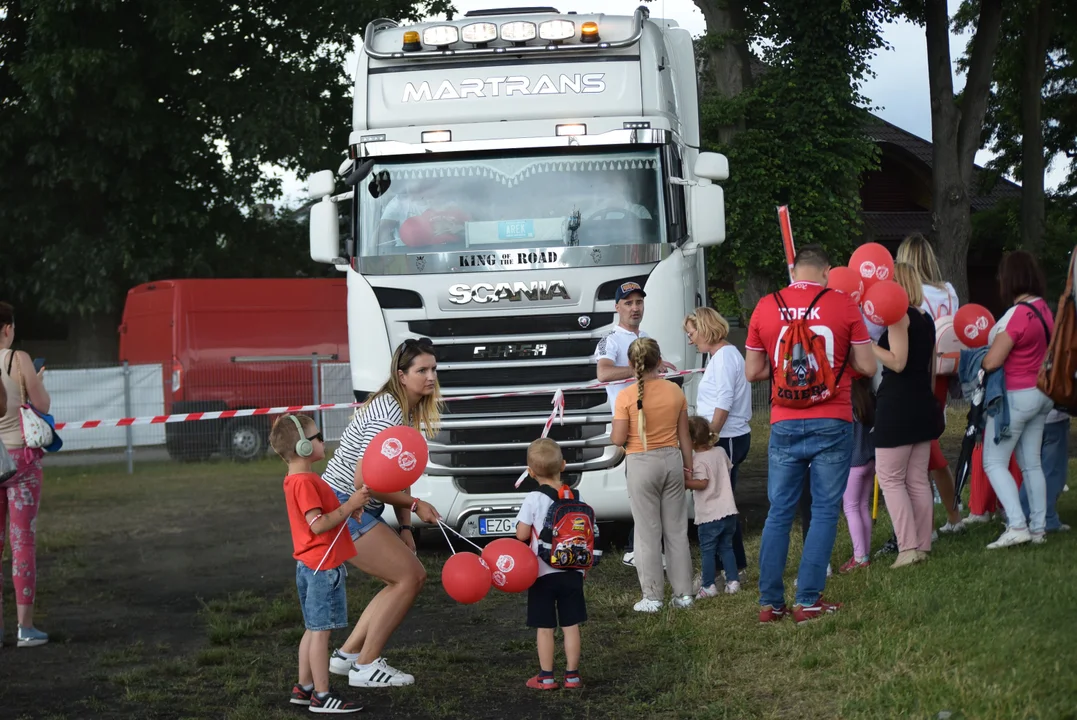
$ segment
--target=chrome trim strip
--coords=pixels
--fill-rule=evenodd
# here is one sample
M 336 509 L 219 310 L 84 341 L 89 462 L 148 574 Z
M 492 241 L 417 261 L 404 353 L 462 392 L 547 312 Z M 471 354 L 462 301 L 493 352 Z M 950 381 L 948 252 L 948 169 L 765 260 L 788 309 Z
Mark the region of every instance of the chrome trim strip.
M 364 50 L 369 57 L 380 60 L 399 59 L 420 59 L 425 60 L 458 57 L 536 54 L 545 53 L 561 54 L 578 51 L 588 52 L 629 47 L 638 43 L 643 35 L 644 22 L 651 16 L 647 7 L 640 6 L 633 14 L 634 24 L 633 35 L 623 40 L 586 44 L 582 43 L 562 46 L 547 45 L 470 48 L 455 50 L 427 50 L 415 52 L 394 51 L 388 53 L 372 50 L 371 43 L 374 34 L 379 30 L 400 27 L 395 21 L 383 18 L 372 21 L 365 30 L 363 42 Z
M 359 157 L 381 157 L 441 153 L 581 147 L 591 147 L 615 145 L 668 145 L 672 134 L 669 130 L 658 128 L 645 129 L 620 129 L 592 135 L 487 139 L 454 141 L 441 143 L 410 143 L 392 140 L 381 140 L 366 142 L 351 142 L 359 145 Z
M 494 256 L 511 255 L 516 256 L 522 253 L 538 253 L 556 249 L 559 258 L 554 262 L 541 262 L 505 265 L 499 264 L 475 266 L 459 264 L 461 256 L 468 257 L 478 253 L 471 251 L 418 253 L 354 257 L 352 261 L 353 269 L 362 274 L 372 276 L 427 274 L 454 274 L 535 270 L 556 270 L 589 267 L 600 267 L 658 263 L 670 256 L 674 248 L 668 244 L 649 244 L 645 245 L 563 246 L 540 248 L 522 248 L 518 247 L 483 249 L 480 254 Z M 523 302 L 501 301 L 474 307 L 477 311 L 486 308 L 494 310 L 513 304 L 523 307 Z M 527 302 L 526 307 L 542 308 L 541 301 Z M 446 281 L 446 292 L 451 282 Z
M 513 392 L 526 393 L 539 396 L 548 394 L 552 396 L 562 386 L 557 384 L 546 384 L 548 385 L 499 386 L 452 388 L 442 388 L 441 393 L 443 397 L 469 397 L 473 395 L 500 394 L 498 393 Z M 574 392 L 578 393 L 605 391 L 605 388 L 582 389 L 574 388 L 563 391 L 567 394 Z
M 590 356 L 549 359 L 540 357 L 524 360 L 510 360 L 468 361 L 448 363 L 439 363 L 437 367 L 438 372 L 449 371 L 463 371 L 470 370 L 518 368 L 533 367 L 558 367 L 595 364 L 594 359 Z
M 454 468 L 429 462 L 424 473 L 430 476 L 476 476 L 523 473 L 526 469 L 526 465 L 512 466 L 497 466 L 470 468 Z M 624 451 L 621 447 L 607 446 L 607 449 L 600 458 L 579 463 L 568 463 L 564 473 L 583 472 L 606 469 L 616 465 L 624 458 Z
M 498 344 L 522 342 L 549 342 L 579 340 L 599 340 L 608 332 L 607 328 L 612 327 L 612 323 L 599 328 L 595 331 L 575 333 L 525 334 L 474 336 L 450 336 L 429 338 L 435 346 L 469 345 L 474 344 Z M 413 334 L 409 337 L 417 338 L 421 336 Z
M 507 450 L 527 450 L 531 443 L 526 442 L 499 444 L 495 443 L 448 445 L 436 442 L 428 442 L 429 453 L 434 454 L 464 452 L 487 452 Z M 581 440 L 559 440 L 557 444 L 563 448 L 587 448 L 602 447 L 610 444 L 608 433 Z
M 548 418 L 548 414 L 528 417 L 504 417 L 476 416 L 476 420 L 462 420 L 442 419 L 441 430 L 473 429 L 495 427 L 543 426 Z M 611 415 L 571 415 L 565 414 L 564 425 L 609 424 Z

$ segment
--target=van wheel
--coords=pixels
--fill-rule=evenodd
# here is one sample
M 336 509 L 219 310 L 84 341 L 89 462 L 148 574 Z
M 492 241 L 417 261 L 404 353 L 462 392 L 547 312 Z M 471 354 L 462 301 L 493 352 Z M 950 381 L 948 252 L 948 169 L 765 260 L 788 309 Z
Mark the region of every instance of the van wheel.
M 235 421 L 229 425 L 224 434 L 222 441 L 222 453 L 234 460 L 246 462 L 259 459 L 265 455 L 267 444 L 267 439 L 264 424 L 255 419 L 249 418 L 244 418 Z

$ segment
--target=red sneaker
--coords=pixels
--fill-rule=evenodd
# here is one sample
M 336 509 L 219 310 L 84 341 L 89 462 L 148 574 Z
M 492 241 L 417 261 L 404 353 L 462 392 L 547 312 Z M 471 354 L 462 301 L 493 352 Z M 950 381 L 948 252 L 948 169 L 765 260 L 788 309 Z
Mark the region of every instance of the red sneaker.
M 578 673 L 570 674 L 565 673 L 563 684 L 564 689 L 581 689 L 583 686 L 582 680 Z
M 798 604 L 794 605 L 793 614 L 793 618 L 796 624 L 800 625 L 820 617 L 826 614 L 833 614 L 843 607 L 841 603 L 826 603 L 821 595 L 814 605 L 806 606 Z
M 779 622 L 789 613 L 785 605 L 779 606 L 766 605 L 761 607 L 759 615 L 759 623 Z
M 870 567 L 870 561 L 858 562 L 855 557 L 852 557 L 843 565 L 839 569 L 839 574 L 845 574 L 859 568 Z
M 554 690 L 559 689 L 560 685 L 551 677 L 549 682 L 543 682 L 540 675 L 536 675 L 528 680 L 526 683 L 526 687 L 539 690 Z

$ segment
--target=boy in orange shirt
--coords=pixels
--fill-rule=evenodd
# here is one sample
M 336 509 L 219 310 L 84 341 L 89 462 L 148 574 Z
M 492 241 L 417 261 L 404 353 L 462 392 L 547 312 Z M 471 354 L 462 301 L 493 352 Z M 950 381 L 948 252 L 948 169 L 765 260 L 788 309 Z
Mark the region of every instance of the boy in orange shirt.
M 362 510 L 370 495 L 366 487 L 357 490 L 342 506 L 331 488 L 312 469 L 312 464 L 325 457 L 324 441 L 312 418 L 300 415 L 282 415 L 275 421 L 270 434 L 270 445 L 289 466 L 283 485 L 297 568 L 296 582 L 306 630 L 299 645 L 299 681 L 291 691 L 290 703 L 308 706 L 311 713 L 342 714 L 359 712 L 362 708 L 358 703 L 343 700 L 329 690 L 329 642 L 331 630 L 348 627 L 345 590 L 346 562 L 357 553 L 349 533 L 341 533 L 349 516 Z

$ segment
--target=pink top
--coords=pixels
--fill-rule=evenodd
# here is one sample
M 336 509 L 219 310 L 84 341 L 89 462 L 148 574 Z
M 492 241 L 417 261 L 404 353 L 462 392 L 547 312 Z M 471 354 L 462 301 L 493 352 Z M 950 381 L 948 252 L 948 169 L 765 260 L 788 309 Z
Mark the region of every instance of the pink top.
M 706 451 L 693 453 L 693 479 L 707 479 L 707 487 L 702 490 L 694 490 L 693 495 L 695 507 L 694 520 L 697 525 L 721 519 L 739 513 L 734 501 L 730 477 L 732 464 L 724 449 L 720 447 L 714 447 Z
M 1049 339 L 1044 331 L 1044 324 L 1028 306 L 1016 304 L 997 322 L 991 336 L 992 340 L 998 331 L 1005 331 L 1013 341 L 1014 346 L 1004 362 L 1004 368 L 1007 391 L 1016 391 L 1036 387 L 1039 370 L 1045 356 Z M 1052 333 L 1054 328 L 1054 317 L 1043 298 L 1033 298 L 1028 301 L 1037 308 Z

